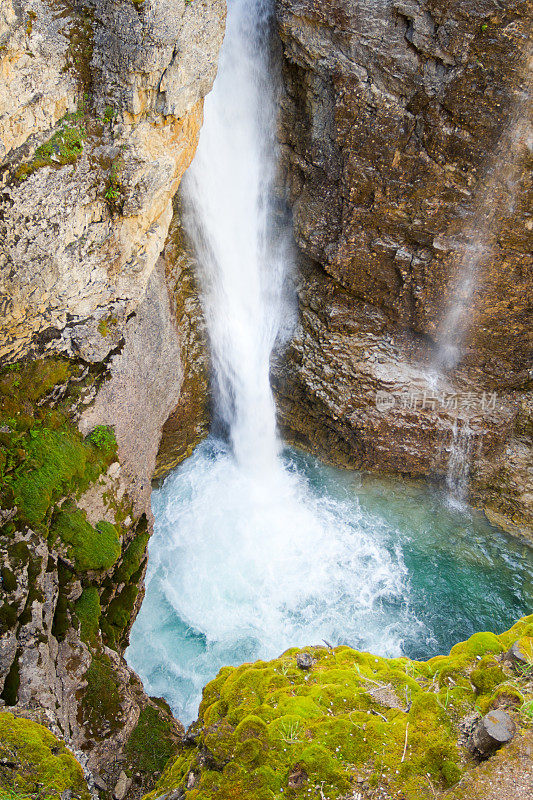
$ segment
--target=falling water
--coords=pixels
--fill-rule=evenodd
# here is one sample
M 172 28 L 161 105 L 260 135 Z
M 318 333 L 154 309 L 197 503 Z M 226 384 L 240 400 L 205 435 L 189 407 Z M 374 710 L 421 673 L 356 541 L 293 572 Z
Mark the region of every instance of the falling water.
M 498 227 L 497 218 L 512 213 L 525 147 L 532 144 L 527 140 L 531 135 L 531 92 L 533 76 L 531 60 L 531 43 L 527 42 L 524 56 L 524 86 L 515 91 L 508 122 L 504 129 L 495 152 L 484 174 L 481 187 L 474 198 L 472 219 L 463 234 L 462 244 L 459 248 L 455 284 L 437 336 L 438 345 L 433 368 L 433 384 L 438 385 L 444 372 L 452 370 L 457 366 L 461 358 L 463 341 L 474 319 L 474 296 L 480 277 L 480 271 L 490 257 Z M 464 508 L 467 499 L 472 445 L 472 432 L 468 420 L 460 421 L 456 419 L 453 428 L 446 479 L 450 504 Z
M 227 29 L 215 85 L 205 104 L 205 116 L 198 151 L 184 185 L 187 225 L 198 255 L 202 298 L 208 328 L 213 365 L 214 423 L 210 437 L 152 494 L 156 530 L 151 540 L 145 600 L 133 628 L 128 658 L 152 694 L 164 694 L 181 720 L 190 722 L 197 712 L 202 687 L 224 665 L 277 656 L 289 647 L 321 643 L 324 639 L 387 655 L 400 654 L 408 642 L 410 651 L 423 656 L 450 645 L 438 631 L 439 620 L 448 619 L 449 602 L 440 610 L 441 598 L 457 594 L 443 584 L 430 605 L 423 589 L 417 611 L 413 610 L 411 580 L 406 562 L 411 534 L 400 544 L 405 523 L 386 514 L 389 505 L 364 507 L 357 494 L 357 482 L 351 474 L 337 472 L 295 452 L 280 449 L 269 377 L 270 354 L 291 313 L 287 298 L 289 247 L 273 221 L 272 188 L 276 158 L 275 136 L 276 92 L 271 77 L 269 40 L 270 0 L 230 0 Z M 447 539 L 434 527 L 437 516 L 432 510 L 420 530 L 443 542 Z M 502 618 L 517 616 L 514 588 L 511 601 L 503 606 Z M 456 612 L 463 633 L 472 630 L 468 614 Z M 414 519 L 420 504 L 416 504 L 405 518 Z M 444 571 L 438 565 L 431 586 Z M 430 609 L 427 625 L 419 619 Z
M 279 449 L 276 431 L 275 410 L 269 379 L 270 355 L 281 326 L 286 307 L 284 289 L 288 258 L 286 237 L 280 236 L 272 223 L 272 186 L 275 170 L 275 97 L 268 42 L 271 3 L 267 0 L 233 0 L 215 88 L 206 104 L 206 117 L 197 155 L 184 183 L 188 226 L 198 254 L 204 305 L 211 346 L 218 420 L 229 433 L 236 461 L 247 468 L 272 469 Z
M 452 428 L 452 438 L 446 478 L 446 485 L 448 492 L 448 501 L 451 506 L 460 509 L 466 508 L 470 470 L 470 463 L 473 439 L 473 433 L 467 419 L 462 422 L 456 419 Z
M 490 257 L 498 227 L 497 218 L 512 213 L 523 160 L 524 149 L 531 146 L 531 93 L 533 85 L 532 43 L 527 42 L 524 53 L 524 85 L 515 91 L 508 119 L 495 151 L 483 176 L 481 185 L 474 197 L 472 217 L 462 236 L 462 242 L 458 248 L 455 283 L 452 287 L 450 298 L 437 335 L 437 351 L 434 363 L 438 371 L 447 371 L 456 367 L 461 359 L 463 341 L 472 323 L 474 312 L 473 306 L 474 294 L 480 278 L 480 270 Z

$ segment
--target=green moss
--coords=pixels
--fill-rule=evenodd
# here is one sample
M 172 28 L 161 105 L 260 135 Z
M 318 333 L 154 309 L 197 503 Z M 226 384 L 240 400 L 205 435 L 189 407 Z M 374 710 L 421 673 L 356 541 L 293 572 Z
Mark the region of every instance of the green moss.
M 386 659 L 342 647 L 332 650 L 322 647 L 307 648 L 316 661 L 308 673 L 296 667 L 297 649 L 287 651 L 280 659 L 224 669 L 204 690 L 198 725 L 198 743 L 193 747 L 182 746 L 176 758 L 167 767 L 150 799 L 174 788 L 185 788 L 191 769 L 198 777 L 194 789 L 190 791 L 191 800 L 227 800 L 231 798 L 295 798 L 301 796 L 349 797 L 357 777 L 367 780 L 377 795 L 400 796 L 408 800 L 428 800 L 458 782 L 469 763 L 459 746 L 461 718 L 475 711 L 479 699 L 495 701 L 509 684 L 510 668 L 504 668 L 497 657 L 520 635 L 526 635 L 533 621 L 531 616 L 502 636 L 482 633 L 453 648 L 450 654 L 422 663 L 404 659 Z M 301 789 L 290 789 L 289 777 L 296 769 L 308 776 Z M 521 693 L 522 706 L 532 698 Z
M 15 364 L 5 368 L 0 373 L 0 394 L 9 397 L 22 397 L 34 402 L 46 396 L 56 385 L 66 383 L 72 373 L 72 365 L 68 360 L 59 358 L 51 358 L 49 359 L 37 359 L 31 362 Z
M 73 481 L 83 477 L 86 464 L 86 455 L 82 442 L 73 432 L 57 431 L 46 428 L 30 430 L 24 441 L 26 456 L 24 466 L 14 477 L 12 487 L 15 503 L 24 522 L 32 526 L 38 526 L 44 522 L 48 510 L 54 500 L 67 493 Z
M 9 593 L 14 592 L 17 586 L 17 582 L 16 578 L 14 574 L 6 565 L 1 568 L 1 585 L 4 592 Z
M 4 508 L 16 505 L 18 509 L 18 521 L 40 531 L 47 529 L 51 507 L 62 497 L 74 492 L 80 492 L 96 479 L 107 467 L 116 456 L 116 443 L 111 429 L 104 428 L 96 442 L 89 437 L 85 442 L 76 427 L 70 423 L 67 415 L 58 409 L 51 410 L 42 404 L 53 388 L 58 385 L 67 390 L 68 382 L 77 367 L 63 359 L 38 360 L 24 364 L 18 364 L 0 372 L 0 423 L 5 429 L 1 435 L 2 450 L 0 500 Z
M 82 699 L 82 710 L 85 721 L 94 735 L 99 735 L 103 731 L 109 728 L 116 731 L 120 724 L 120 706 L 121 700 L 118 682 L 109 657 L 103 653 L 94 656 L 90 666 L 85 675 L 87 686 Z
M 491 656 L 487 656 L 480 661 L 478 666 L 470 673 L 470 680 L 480 695 L 492 693 L 496 687 L 504 681 L 506 677 L 499 663 Z
M 128 583 L 132 577 L 139 569 L 146 556 L 146 548 L 150 537 L 148 532 L 146 531 L 137 535 L 125 551 L 122 561 L 114 575 L 114 580 L 116 584 L 124 583 Z
M 83 144 L 87 134 L 84 126 L 80 123 L 74 127 L 63 124 L 49 140 L 38 148 L 30 162 L 20 165 L 14 175 L 19 180 L 25 180 L 38 170 L 47 166 L 59 168 L 68 164 L 74 164 L 83 151 Z
M 68 546 L 68 552 L 77 570 L 81 571 L 105 569 L 111 568 L 117 561 L 121 553 L 120 541 L 116 528 L 108 522 L 102 521 L 94 528 L 87 522 L 85 512 L 79 509 L 71 510 L 69 506 L 60 510 L 53 518 L 50 531 L 53 537 L 57 537 Z
M 138 587 L 133 584 L 128 586 L 110 603 L 107 616 L 109 622 L 120 630 L 124 629 L 131 619 L 131 615 L 138 592 Z
M 99 450 L 103 452 L 108 459 L 116 456 L 117 446 L 113 428 L 109 426 L 101 425 L 93 429 L 86 439 L 86 441 L 91 443 Z
M 5 679 L 4 685 L 1 696 L 7 706 L 15 706 L 18 699 L 18 691 L 20 684 L 20 678 L 19 663 L 20 653 L 18 650 Z
M 177 740 L 174 728 L 168 717 L 163 715 L 151 706 L 147 706 L 141 712 L 138 722 L 129 739 L 126 746 L 126 751 L 132 761 L 139 770 L 147 772 L 161 772 L 170 758 L 175 754 L 177 747 Z
M 80 622 L 80 635 L 83 641 L 88 643 L 92 642 L 96 639 L 99 629 L 99 624 L 101 612 L 100 601 L 98 589 L 94 586 L 90 586 L 84 589 L 80 597 L 76 602 L 74 608 L 77 616 Z
M 0 629 L 2 632 L 10 630 L 15 624 L 18 616 L 16 607 L 5 602 L 0 606 Z
M 0 796 L 13 794 L 49 800 L 59 800 L 63 792 L 70 790 L 72 796 L 81 800 L 89 800 L 90 797 L 81 766 L 61 741 L 42 726 L 28 720 L 15 718 L 11 713 L 4 712 L 0 714 L 0 758 L 17 762 L 17 770 L 6 769 L 0 770 Z

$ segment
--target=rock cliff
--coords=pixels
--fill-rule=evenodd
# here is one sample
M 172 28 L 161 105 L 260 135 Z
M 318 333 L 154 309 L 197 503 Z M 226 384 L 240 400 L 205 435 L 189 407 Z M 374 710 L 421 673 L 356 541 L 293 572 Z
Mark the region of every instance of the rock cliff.
M 0 605 L 0 700 L 17 718 L 44 724 L 74 748 L 88 773 L 89 789 L 136 797 L 149 789 L 178 740 L 180 729 L 164 702 L 149 699 L 122 656 L 142 597 L 147 544 L 151 529 L 150 492 L 163 428 L 171 416 L 158 463 L 161 471 L 180 461 L 205 431 L 207 415 L 206 360 L 201 316 L 189 256 L 181 238 L 173 201 L 182 176 L 194 155 L 202 119 L 202 99 L 212 86 L 225 23 L 225 0 L 18 0 L 7 0 L 0 11 L 0 436 L 0 547 L 3 562 Z
M 429 476 L 446 476 L 460 430 L 468 429 L 472 496 L 512 530 L 531 534 L 531 450 L 530 340 L 527 298 L 533 289 L 531 263 L 532 227 L 529 137 L 531 128 L 531 4 L 522 0 L 508 3 L 389 2 L 277 0 L 278 25 L 284 49 L 281 147 L 286 196 L 293 210 L 295 235 L 300 254 L 300 322 L 284 362 L 275 372 L 281 423 L 287 436 L 344 465 Z M 462 359 L 435 383 L 443 343 L 460 332 Z M 387 393 L 379 408 L 375 408 L 377 393 Z

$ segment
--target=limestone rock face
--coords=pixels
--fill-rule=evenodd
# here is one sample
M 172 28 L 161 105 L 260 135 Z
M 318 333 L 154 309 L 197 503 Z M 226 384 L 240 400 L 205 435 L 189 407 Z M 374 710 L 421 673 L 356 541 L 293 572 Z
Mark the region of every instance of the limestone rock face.
M 189 263 L 180 262 L 168 230 L 174 217 L 173 197 L 194 154 L 202 121 L 203 98 L 212 86 L 225 23 L 225 0 L 143 0 L 2 0 L 0 12 L 0 527 L 0 552 L 3 564 L 0 609 L 0 706 L 47 725 L 78 751 L 94 785 L 134 799 L 148 792 L 182 732 L 167 707 L 150 700 L 123 655 L 144 591 L 148 539 L 152 529 L 150 492 L 162 430 L 171 415 L 176 440 L 167 445 L 164 469 L 175 465 L 206 430 L 205 341 L 201 334 L 201 314 Z
M 1 201 L 0 302 L 2 310 L 0 357 L 13 360 L 44 341 L 56 341 L 55 349 L 76 350 L 76 326 L 92 318 L 101 323 L 107 316 L 123 321 L 139 304 L 165 240 L 172 215 L 172 198 L 193 156 L 202 119 L 202 98 L 212 85 L 223 34 L 225 6 L 222 0 L 189 4 L 167 0 L 147 0 L 138 11 L 131 1 L 86 3 L 55 0 L 29 0 L 20 4 L 18 13 L 4 13 L 1 53 L 3 80 L 0 87 L 0 156 L 4 158 Z M 86 353 L 90 337 L 87 329 L 82 336 Z M 101 359 L 102 341 L 98 345 L 94 360 Z
M 443 379 L 445 391 L 475 394 L 480 403 L 484 393 L 498 393 L 498 414 L 474 414 L 469 423 L 477 432 L 472 454 L 475 496 L 483 503 L 504 471 L 515 522 L 504 510 L 499 515 L 511 525 L 532 528 L 526 500 L 531 457 L 524 452 L 524 434 L 517 434 L 513 420 L 524 403 L 530 382 L 528 300 L 533 289 L 530 159 L 531 103 L 531 45 L 528 39 L 532 8 L 528 0 L 516 0 L 502 8 L 498 2 L 468 3 L 413 0 L 371 4 L 362 0 L 276 0 L 278 27 L 284 49 L 282 106 L 280 127 L 282 171 L 286 196 L 293 210 L 295 238 L 301 254 L 300 321 L 284 367 L 276 367 L 281 422 L 288 436 L 306 443 L 340 464 L 415 474 L 445 474 L 454 420 L 445 412 L 396 408 L 388 414 L 376 414 L 376 393 L 431 395 L 436 387 L 431 375 L 447 337 L 460 339 L 462 358 L 458 368 Z M 465 310 L 457 320 L 449 311 L 460 306 Z M 443 457 L 434 451 L 444 443 Z

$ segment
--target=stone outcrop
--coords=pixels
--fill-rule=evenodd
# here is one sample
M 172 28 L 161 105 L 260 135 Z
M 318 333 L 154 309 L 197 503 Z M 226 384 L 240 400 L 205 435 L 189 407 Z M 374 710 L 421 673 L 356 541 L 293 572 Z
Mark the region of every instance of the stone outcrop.
M 44 341 L 54 340 L 56 347 L 90 358 L 91 338 L 97 338 L 94 360 L 101 360 L 104 347 L 95 333 L 86 328 L 77 337 L 76 327 L 90 319 L 102 324 L 110 315 L 121 324 L 142 300 L 150 276 L 163 247 L 172 216 L 172 198 L 195 151 L 202 115 L 202 98 L 214 80 L 226 6 L 223 1 L 186 3 L 182 0 L 147 0 L 137 6 L 130 0 L 86 2 L 72 0 L 29 0 L 5 11 L 0 49 L 3 79 L 0 97 L 0 150 L 3 157 L 0 234 L 3 244 L 0 255 L 1 357 L 13 360 Z M 110 352 L 114 340 L 107 337 Z
M 278 26 L 284 49 L 282 110 L 280 128 L 282 169 L 287 199 L 293 208 L 295 237 L 300 253 L 300 322 L 283 365 L 275 370 L 281 422 L 287 436 L 344 465 L 422 475 L 445 476 L 454 436 L 451 425 L 473 428 L 475 444 L 470 443 L 472 496 L 510 529 L 527 533 L 533 530 L 530 501 L 531 437 L 517 419 L 528 404 L 530 343 L 527 300 L 532 290 L 531 256 L 532 230 L 528 140 L 531 117 L 531 2 L 517 0 L 504 8 L 492 1 L 480 4 L 403 1 L 379 5 L 356 1 L 276 0 Z M 462 335 L 463 358 L 458 368 L 435 381 L 442 342 L 456 331 Z M 458 394 L 471 399 L 459 417 L 438 402 L 442 395 Z M 384 392 L 394 396 L 395 406 L 376 412 L 376 394 Z M 496 408 L 482 408 L 483 393 L 498 393 Z M 462 302 L 466 312 L 458 321 L 448 312 Z M 434 399 L 421 409 L 423 396 Z M 495 501 L 500 491 L 508 500 Z

